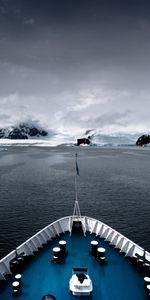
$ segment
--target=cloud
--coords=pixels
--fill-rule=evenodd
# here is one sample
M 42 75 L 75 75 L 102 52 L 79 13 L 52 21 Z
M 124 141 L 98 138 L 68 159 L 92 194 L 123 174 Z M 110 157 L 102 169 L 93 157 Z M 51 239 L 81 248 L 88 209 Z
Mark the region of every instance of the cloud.
M 115 132 L 120 131 L 128 126 L 131 112 L 130 111 L 126 111 L 122 113 L 118 112 L 111 112 L 103 114 L 97 115 L 99 116 L 94 117 L 94 113 L 92 118 L 87 116 L 89 115 L 80 113 L 79 115 L 75 112 L 70 113 L 70 117 L 69 114 L 67 119 L 65 115 L 65 119 L 63 120 L 65 129 L 68 125 L 68 128 L 79 128 L 83 130 L 82 131 L 86 130 L 90 128 L 95 128 L 101 130 L 105 132 L 113 130 L 112 131 L 112 132 L 117 131 Z
M 50 128 L 62 131 L 76 131 L 99 127 L 106 131 L 133 130 L 145 130 L 149 131 L 150 125 L 149 110 L 150 106 L 149 99 L 150 89 L 149 85 L 150 71 L 150 62 L 149 58 L 150 48 L 149 38 L 150 32 L 148 9 L 149 5 L 143 0 L 144 4 L 139 5 L 140 0 L 131 5 L 128 0 L 123 4 L 116 0 L 112 5 L 112 1 L 80 1 L 67 1 L 68 5 L 64 5 L 65 1 L 48 1 L 32 0 L 28 1 L 18 0 L 1 0 L 0 13 L 0 95 L 1 114 L 7 118 L 0 118 L 0 124 L 6 125 L 27 118 L 39 120 Z
M 92 119 L 93 120 L 89 120 L 94 126 L 99 128 L 103 128 L 107 126 L 114 125 L 112 126 L 116 125 L 120 127 L 122 126 L 126 126 L 128 124 L 129 118 L 129 117 L 131 113 L 130 111 L 126 111 L 121 113 L 119 112 L 115 112 L 103 114 L 97 117 Z
M 1 112 L 0 117 L 1 122 L 5 122 L 4 123 L 8 121 L 10 121 L 11 117 L 9 114 L 2 113 Z
M 9 106 L 15 104 L 18 100 L 18 95 L 16 94 L 11 94 L 7 96 L 5 96 L 0 98 L 0 105 L 2 106 L 6 106 L 4 107 Z
M 83 89 L 78 87 L 78 91 L 73 91 L 69 93 L 63 94 L 61 99 L 63 104 L 65 98 L 66 107 L 61 110 L 57 111 L 53 118 L 56 125 L 61 131 L 66 130 L 66 131 L 79 132 L 94 128 L 104 131 L 105 133 L 118 132 L 136 132 L 149 131 L 150 123 L 149 115 L 149 111 L 146 112 L 145 108 L 149 106 L 148 101 L 149 97 L 148 92 L 144 91 L 140 88 L 135 90 L 134 88 L 123 89 L 118 87 L 113 89 L 106 85 L 95 89 L 89 85 L 89 89 Z M 141 107 L 141 103 L 143 104 Z M 66 97 L 64 96 L 69 95 Z
M 23 24 L 24 23 L 26 25 L 33 25 L 35 22 L 36 21 L 32 18 L 31 18 L 24 20 Z
M 0 7 L 0 12 L 2 15 L 7 13 L 7 8 L 8 10 L 7 3 L 9 1 L 5 0 L 7 1 L 4 0 L 1 0 Z

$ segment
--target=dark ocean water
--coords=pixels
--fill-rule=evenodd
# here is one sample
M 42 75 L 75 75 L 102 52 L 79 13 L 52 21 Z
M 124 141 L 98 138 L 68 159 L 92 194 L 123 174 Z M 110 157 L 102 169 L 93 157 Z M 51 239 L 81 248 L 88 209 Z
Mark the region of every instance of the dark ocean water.
M 38 231 L 56 219 L 64 216 L 72 214 L 75 196 L 74 185 L 75 163 L 75 152 L 78 151 L 78 162 L 80 170 L 80 176 L 78 176 L 78 197 L 82 214 L 96 218 L 108 224 L 149 251 L 150 251 L 150 162 L 150 148 L 135 148 L 137 147 L 122 148 L 72 147 L 61 147 L 54 148 L 34 147 L 8 147 L 7 150 L 0 148 L 0 255 L 1 258 Z

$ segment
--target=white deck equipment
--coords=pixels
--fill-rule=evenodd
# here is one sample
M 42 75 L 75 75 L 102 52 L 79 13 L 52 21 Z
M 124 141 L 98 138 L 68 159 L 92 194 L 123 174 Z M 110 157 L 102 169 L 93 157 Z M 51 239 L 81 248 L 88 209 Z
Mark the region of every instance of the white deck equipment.
M 78 296 L 89 296 L 93 290 L 92 280 L 91 280 L 89 275 L 87 273 L 87 269 L 83 268 L 75 268 L 74 267 L 72 276 L 69 282 L 69 289 L 72 293 L 73 295 Z

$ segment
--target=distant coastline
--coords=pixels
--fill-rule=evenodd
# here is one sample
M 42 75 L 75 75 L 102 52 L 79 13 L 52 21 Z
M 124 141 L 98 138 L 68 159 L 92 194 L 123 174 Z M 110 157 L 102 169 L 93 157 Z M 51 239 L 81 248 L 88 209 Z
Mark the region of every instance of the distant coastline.
M 14 147 L 12 146 L 19 147 L 27 147 L 31 146 L 42 147 L 58 147 L 62 146 L 67 147 L 74 147 L 78 146 L 74 143 L 57 143 L 57 141 L 45 139 L 38 139 L 18 140 L 0 139 L 0 147 Z M 129 144 L 105 143 L 100 143 L 96 144 L 94 143 L 90 145 L 80 145 L 79 148 L 86 147 L 94 148 L 97 147 L 105 147 L 109 148 L 114 147 L 129 147 L 140 148 L 135 144 L 133 143 Z M 147 145 L 143 147 L 149 147 L 149 145 Z

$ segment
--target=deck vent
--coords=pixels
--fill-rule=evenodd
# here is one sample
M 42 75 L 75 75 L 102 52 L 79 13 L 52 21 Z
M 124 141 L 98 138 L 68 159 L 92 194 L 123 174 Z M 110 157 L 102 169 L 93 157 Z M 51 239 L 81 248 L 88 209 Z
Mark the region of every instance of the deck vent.
M 64 254 L 65 256 L 66 250 L 66 241 L 62 240 L 60 241 L 59 242 L 59 246 L 61 250 L 63 256 Z
M 100 259 L 105 257 L 105 248 L 103 248 L 99 247 L 98 249 L 97 247 L 97 258 Z
M 66 243 L 67 245 L 66 241 L 62 240 L 60 241 L 59 242 L 59 247 L 54 247 L 53 250 L 53 257 L 51 261 L 53 263 L 62 263 L 67 255 L 68 255 L 68 251 L 66 251 Z
M 59 263 L 61 259 L 61 251 L 60 247 L 54 247 L 53 250 L 53 262 L 55 263 Z
M 19 282 L 21 284 L 22 275 L 20 274 L 16 274 L 15 276 L 15 280 Z
M 13 296 L 18 295 L 19 295 L 21 287 L 19 282 L 18 281 L 14 281 L 12 284 L 13 290 L 12 292 Z
M 145 286 L 150 285 L 150 277 L 144 277 L 144 280 Z
M 98 248 L 97 249 L 97 258 L 96 258 L 99 263 L 103 264 L 107 264 L 107 261 L 105 257 L 105 250 L 106 252 L 105 248 L 100 247 Z
M 97 254 L 98 241 L 93 240 L 92 242 L 91 240 L 91 250 L 90 252 L 95 258 Z
M 17 260 L 13 259 L 14 260 L 10 261 L 10 269 L 13 274 L 17 273 L 19 268 L 19 264 Z

